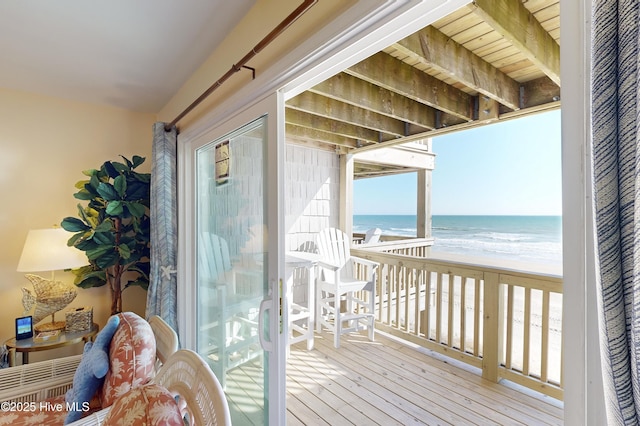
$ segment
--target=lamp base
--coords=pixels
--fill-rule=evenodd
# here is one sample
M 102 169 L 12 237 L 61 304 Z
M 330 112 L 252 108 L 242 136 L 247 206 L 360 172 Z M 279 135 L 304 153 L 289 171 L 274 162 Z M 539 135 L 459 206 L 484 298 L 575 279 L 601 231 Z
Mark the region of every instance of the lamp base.
M 58 321 L 56 322 L 50 322 L 39 325 L 36 325 L 34 328 L 36 332 L 46 332 L 60 330 L 64 330 L 66 325 L 65 321 Z

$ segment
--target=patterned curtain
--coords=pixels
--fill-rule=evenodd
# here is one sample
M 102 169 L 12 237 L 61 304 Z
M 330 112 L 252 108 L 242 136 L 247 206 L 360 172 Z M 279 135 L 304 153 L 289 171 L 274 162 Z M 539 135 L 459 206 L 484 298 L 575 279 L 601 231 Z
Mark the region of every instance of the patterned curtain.
M 592 77 L 592 117 L 594 197 L 598 294 L 598 312 L 600 328 L 603 377 L 608 420 L 611 425 L 623 424 L 640 425 L 640 385 L 639 380 L 640 364 L 640 218 L 634 215 L 640 208 L 640 169 L 638 152 L 639 142 L 638 67 L 639 55 L 638 42 L 638 0 L 593 0 Z
M 152 152 L 151 191 L 151 254 L 150 281 L 147 298 L 147 305 L 146 314 L 148 318 L 154 315 L 160 315 L 174 330 L 178 331 L 177 322 L 177 278 L 176 274 L 177 252 L 177 212 L 176 179 L 177 132 L 175 126 L 170 132 L 165 131 L 165 123 L 155 123 L 153 128 L 154 132 Z

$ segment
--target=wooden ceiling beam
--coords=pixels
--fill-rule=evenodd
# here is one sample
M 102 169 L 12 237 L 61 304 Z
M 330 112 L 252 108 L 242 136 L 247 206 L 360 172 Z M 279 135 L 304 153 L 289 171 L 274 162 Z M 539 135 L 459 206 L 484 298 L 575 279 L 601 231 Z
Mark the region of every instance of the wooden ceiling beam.
M 403 62 L 384 52 L 380 52 L 343 71 L 348 74 L 430 106 L 468 121 L 473 119 L 472 97 L 464 92 L 437 79 Z
M 538 79 L 529 81 L 523 84 L 523 107 L 528 108 L 548 103 L 555 102 L 560 100 L 560 87 L 553 82 L 549 77 L 543 77 Z
M 383 147 L 383 148 L 361 152 L 354 155 L 354 161 L 361 163 L 379 166 L 389 166 L 409 168 L 414 169 L 433 170 L 435 167 L 435 157 L 434 153 L 403 150 L 397 147 Z
M 370 146 L 365 146 L 354 150 L 352 154 L 357 154 L 372 149 L 379 149 L 383 147 L 393 146 L 422 139 L 434 137 L 454 132 L 475 128 L 492 122 L 509 120 L 537 113 L 554 110 L 560 108 L 560 101 L 546 103 L 500 114 L 495 118 L 490 118 L 486 120 L 478 120 L 471 122 L 466 122 L 420 133 L 412 135 L 408 137 L 400 138 Z
M 458 81 L 480 93 L 489 97 L 514 110 L 519 109 L 519 84 L 514 80 L 444 34 L 433 27 L 429 26 L 396 43 L 394 47 L 398 50 L 426 65 Z
M 434 129 L 436 125 L 435 121 L 436 111 L 431 107 L 396 93 L 387 89 L 344 73 L 340 73 L 309 89 L 309 91 L 367 109 L 386 116 L 418 125 L 427 129 Z M 390 74 L 389 79 L 395 78 Z
M 394 139 L 393 136 L 363 127 L 327 118 L 290 108 L 286 108 L 285 115 L 285 122 L 288 124 L 314 129 L 330 133 L 334 133 L 348 138 L 366 141 L 372 143 Z
M 285 130 L 287 138 L 291 138 L 301 140 L 312 142 L 324 142 L 339 147 L 344 147 L 352 149 L 359 147 L 359 143 L 354 139 L 348 138 L 332 133 L 289 124 L 285 124 Z
M 405 123 L 400 120 L 391 118 L 371 111 L 366 109 L 353 106 L 337 100 L 306 91 L 287 101 L 286 106 L 298 110 L 312 114 L 345 122 L 358 126 L 360 126 L 399 137 L 405 136 L 406 130 Z
M 518 0 L 474 0 L 469 7 L 483 20 L 501 34 L 531 61 L 545 73 L 556 85 L 560 86 L 560 48 L 558 44 L 546 31 L 529 10 Z

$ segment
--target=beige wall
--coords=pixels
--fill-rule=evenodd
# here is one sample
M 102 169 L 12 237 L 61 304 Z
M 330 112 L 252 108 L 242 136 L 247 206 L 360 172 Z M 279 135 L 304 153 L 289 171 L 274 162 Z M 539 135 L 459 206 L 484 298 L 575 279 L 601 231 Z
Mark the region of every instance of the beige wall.
M 73 197 L 75 183 L 84 178 L 80 171 L 90 168 L 98 168 L 105 160 L 117 160 L 120 154 L 129 157 L 137 153 L 148 158 L 141 168 L 144 172 L 150 172 L 152 127 L 155 117 L 150 114 L 135 113 L 110 107 L 92 105 L 19 92 L 0 89 L 0 199 L 3 205 L 0 209 L 0 233 L 2 240 L 0 247 L 0 343 L 14 335 L 14 318 L 23 314 L 21 287 L 31 288 L 31 284 L 16 269 L 28 229 L 49 228 L 66 216 L 76 216 L 78 200 Z M 94 321 L 103 325 L 109 316 L 110 300 L 106 286 L 92 289 L 78 289 L 78 295 L 72 306 L 94 306 Z M 125 291 L 124 309 L 144 314 L 146 292 L 137 288 Z M 34 354 L 30 360 L 34 361 L 66 354 L 62 349 Z M 60 271 L 55 277 L 70 282 L 73 276 Z M 72 350 L 81 352 L 81 344 Z
M 59 223 L 63 217 L 76 215 L 75 183 L 83 178 L 81 170 L 100 166 L 103 161 L 117 159 L 120 154 L 127 156 L 137 154 L 147 157 L 146 172 L 150 169 L 152 126 L 157 116 L 8 90 L 0 89 L 0 124 L 3 130 L 0 134 L 0 194 L 3 203 L 0 212 L 0 233 L 3 243 L 0 248 L 0 343 L 14 335 L 14 318 L 23 313 L 21 286 L 30 287 L 29 283 L 16 268 L 28 229 L 47 228 Z M 159 120 L 170 121 L 236 63 L 286 17 L 301 4 L 301 0 L 258 0 L 249 13 L 158 114 Z M 355 2 L 351 0 L 327 0 L 318 3 L 248 64 L 261 73 Z M 180 123 L 181 130 L 213 108 L 249 81 L 251 73 L 243 71 L 232 78 L 206 102 Z M 109 295 L 106 287 L 80 290 L 73 306 L 94 306 L 94 320 L 103 325 L 109 314 Z M 134 287 L 125 293 L 124 309 L 143 314 L 146 293 Z M 71 350 L 56 350 L 33 354 L 32 361 L 55 357 L 81 351 L 81 344 Z M 71 282 L 73 276 L 60 271 L 55 278 Z
M 160 121 L 170 122 L 206 90 L 211 86 L 237 63 L 290 14 L 302 4 L 302 0 L 258 0 L 256 4 L 204 63 L 188 80 L 172 99 L 160 112 L 158 116 Z M 258 76 L 263 75 L 269 67 L 329 23 L 357 1 L 353 0 L 324 0 L 318 2 L 287 29 L 274 41 L 255 56 L 247 65 L 255 68 Z M 185 129 L 196 120 L 211 110 L 251 81 L 251 72 L 244 70 L 235 74 L 221 86 L 200 105 L 179 122 L 179 128 Z

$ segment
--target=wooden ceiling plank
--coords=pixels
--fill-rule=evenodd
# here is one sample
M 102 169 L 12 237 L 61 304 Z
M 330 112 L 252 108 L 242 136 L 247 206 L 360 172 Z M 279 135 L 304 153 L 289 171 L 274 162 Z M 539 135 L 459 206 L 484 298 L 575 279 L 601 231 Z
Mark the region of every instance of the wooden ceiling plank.
M 559 0 L 553 2 L 549 0 L 529 0 L 524 3 L 524 5 L 529 11 L 535 15 L 541 11 L 550 8 L 554 8 L 559 12 Z
M 450 37 L 454 37 L 461 32 L 482 22 L 482 21 L 475 13 L 471 8 L 472 13 L 466 13 L 458 18 L 443 25 L 438 22 L 432 24 L 434 27 L 445 34 Z
M 447 25 L 464 17 L 469 15 L 473 16 L 473 11 L 467 7 L 463 7 L 443 17 L 432 24 L 439 29 Z
M 398 49 L 404 48 L 409 53 L 416 55 L 428 65 L 481 93 L 513 109 L 519 109 L 519 84 L 508 76 L 474 54 L 433 27 L 427 27 L 398 42 Z
M 454 36 L 447 36 L 454 40 L 458 43 L 463 45 L 484 35 L 496 32 L 493 28 L 485 23 L 480 21 L 475 26 L 467 28 Z
M 542 69 L 547 76 L 558 85 L 560 85 L 560 49 L 558 44 L 544 29 L 531 13 L 520 1 L 512 0 L 474 0 L 472 6 L 476 14 L 499 32 L 520 50 L 535 64 Z
M 510 47 L 512 46 L 501 36 L 496 32 L 494 33 L 499 36 L 499 39 L 486 45 L 482 47 L 477 49 L 473 49 L 474 54 L 475 54 L 487 61 L 491 63 L 486 57 L 490 55 Z
M 491 46 L 499 42 L 505 40 L 496 32 L 491 30 L 491 32 L 481 36 L 476 39 L 470 41 L 462 44 L 465 48 L 471 51 L 475 54 L 479 56 L 477 51 L 487 50 L 491 48 Z
M 415 100 L 464 119 L 472 120 L 472 100 L 469 95 L 401 61 L 383 52 L 379 52 L 355 65 L 345 70 L 346 73 Z
M 405 135 L 405 125 L 402 121 L 395 119 L 361 108 L 352 106 L 340 101 L 306 91 L 287 101 L 286 106 L 312 114 L 335 119 L 360 126 L 401 137 Z
M 536 18 L 544 27 L 544 23 L 552 19 L 557 18 L 559 19 L 560 13 L 560 6 L 558 2 L 557 4 L 553 5 L 540 9 L 536 11 L 529 9 L 533 14 Z
M 353 105 L 361 107 L 386 116 L 418 125 L 430 129 L 435 129 L 435 110 L 431 107 L 371 83 L 341 72 L 308 90 L 312 92 Z M 393 80 L 393 75 L 388 77 Z

